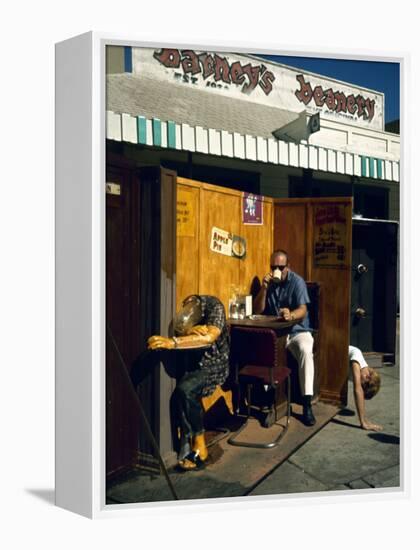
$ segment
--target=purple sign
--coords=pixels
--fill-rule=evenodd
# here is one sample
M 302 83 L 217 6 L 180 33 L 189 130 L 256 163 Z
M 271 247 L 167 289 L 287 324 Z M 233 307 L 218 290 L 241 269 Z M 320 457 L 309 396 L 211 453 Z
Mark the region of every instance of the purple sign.
M 252 193 L 244 193 L 242 203 L 242 220 L 244 224 L 248 224 L 263 225 L 263 197 Z

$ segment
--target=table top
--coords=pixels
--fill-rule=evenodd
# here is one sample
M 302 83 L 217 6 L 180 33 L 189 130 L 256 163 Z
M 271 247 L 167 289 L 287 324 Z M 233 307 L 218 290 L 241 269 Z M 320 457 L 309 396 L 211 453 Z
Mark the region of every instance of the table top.
M 268 328 L 276 330 L 280 330 L 289 328 L 299 322 L 298 320 L 290 321 L 286 321 L 280 318 L 275 316 L 263 315 L 253 315 L 249 317 L 244 319 L 232 319 L 230 318 L 227 320 L 228 324 L 232 327 L 238 326 L 243 327 L 264 328 Z
M 197 344 L 179 347 L 173 348 L 164 351 L 179 352 L 187 351 L 204 350 L 212 348 L 212 344 L 205 343 L 201 344 Z

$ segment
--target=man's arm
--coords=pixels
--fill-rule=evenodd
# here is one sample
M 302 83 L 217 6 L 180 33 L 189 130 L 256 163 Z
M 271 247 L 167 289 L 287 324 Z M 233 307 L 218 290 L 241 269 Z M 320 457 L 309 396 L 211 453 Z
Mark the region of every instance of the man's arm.
M 382 426 L 369 422 L 365 415 L 365 400 L 362 386 L 361 382 L 360 367 L 359 363 L 356 361 L 352 361 L 353 385 L 354 397 L 361 428 L 367 430 L 379 431 L 382 430 Z
M 187 348 L 193 345 L 201 345 L 212 344 L 219 336 L 221 332 L 219 328 L 211 325 L 207 326 L 205 325 L 197 325 L 196 327 L 192 327 L 190 334 L 185 336 L 169 338 L 158 335 L 151 336 L 148 340 L 148 348 L 152 350 L 161 349 Z
M 262 285 L 253 303 L 253 311 L 257 314 L 261 314 L 265 310 L 266 304 L 267 290 L 269 285 L 272 278 L 272 274 L 266 274 L 262 281 Z
M 304 318 L 307 312 L 307 308 L 306 304 L 302 304 L 297 308 L 293 310 L 291 310 L 287 308 L 282 308 L 280 311 L 281 316 L 285 319 L 283 320 L 289 321 L 300 320 Z

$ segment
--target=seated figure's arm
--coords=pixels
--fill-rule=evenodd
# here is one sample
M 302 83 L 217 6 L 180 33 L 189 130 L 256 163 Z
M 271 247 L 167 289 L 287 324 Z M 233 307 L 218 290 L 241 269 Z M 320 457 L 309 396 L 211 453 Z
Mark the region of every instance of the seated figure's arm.
M 281 316 L 287 321 L 294 320 L 299 320 L 304 318 L 307 312 L 307 308 L 306 304 L 302 304 L 297 308 L 293 310 L 291 310 L 287 308 L 282 308 L 280 311 Z
M 190 334 L 183 336 L 170 338 L 158 335 L 151 336 L 148 340 L 148 348 L 152 350 L 159 349 L 169 349 L 190 347 L 192 345 L 201 345 L 212 344 L 219 336 L 221 332 L 219 328 L 211 325 L 197 325 L 191 329 Z
M 253 302 L 253 309 L 254 313 L 259 314 L 263 313 L 265 309 L 266 305 L 267 290 L 271 280 L 272 280 L 272 274 L 266 274 L 263 279 L 261 287 L 258 293 Z

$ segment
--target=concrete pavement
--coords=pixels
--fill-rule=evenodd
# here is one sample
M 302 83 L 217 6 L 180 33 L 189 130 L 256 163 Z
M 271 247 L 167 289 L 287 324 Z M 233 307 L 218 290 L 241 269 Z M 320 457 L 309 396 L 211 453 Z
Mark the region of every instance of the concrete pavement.
M 313 407 L 318 420 L 314 428 L 303 428 L 299 419 L 299 406 L 293 405 L 294 414 L 289 432 L 278 447 L 268 450 L 233 447 L 224 440 L 212 447 L 209 463 L 204 470 L 197 472 L 179 473 L 172 470 L 170 477 L 180 500 L 207 499 L 240 496 L 272 495 L 344 490 L 398 487 L 400 483 L 399 406 L 399 366 L 385 366 L 380 369 L 382 380 L 381 389 L 375 398 L 365 403 L 368 419 L 384 426 L 382 432 L 369 432 L 359 428 L 357 415 L 355 411 L 351 382 L 349 382 L 349 402 L 346 408 L 340 411 L 320 402 Z M 107 494 L 107 504 L 170 501 L 172 497 L 164 476 L 141 472 L 134 472 L 125 479 L 109 487 Z M 255 423 L 248 428 L 248 437 L 262 436 L 266 437 L 279 428 L 262 429 Z
M 367 415 L 370 420 L 383 426 L 383 432 L 370 432 L 360 429 L 354 404 L 352 383 L 349 381 L 349 406 L 340 411 L 328 424 L 277 468 L 262 480 L 249 494 L 254 495 L 266 495 L 320 491 L 394 487 L 398 487 L 400 483 L 399 406 L 399 366 L 385 366 L 379 370 L 382 380 L 381 389 L 375 398 L 366 402 Z

